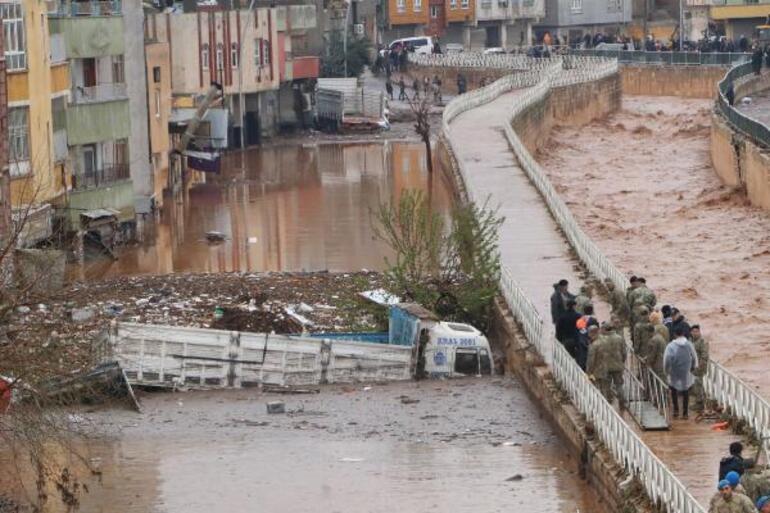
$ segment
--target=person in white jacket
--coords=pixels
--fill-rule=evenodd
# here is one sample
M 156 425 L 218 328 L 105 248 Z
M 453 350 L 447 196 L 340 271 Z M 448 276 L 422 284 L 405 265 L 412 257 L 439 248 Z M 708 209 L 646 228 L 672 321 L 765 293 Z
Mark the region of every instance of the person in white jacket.
M 698 360 L 696 352 L 691 342 L 686 338 L 683 327 L 677 326 L 674 330 L 674 338 L 666 347 L 664 354 L 664 369 L 667 377 L 672 399 L 674 419 L 679 416 L 679 395 L 683 397 L 682 414 L 683 419 L 688 419 L 689 401 L 689 390 L 694 382 L 693 371 L 698 367 Z

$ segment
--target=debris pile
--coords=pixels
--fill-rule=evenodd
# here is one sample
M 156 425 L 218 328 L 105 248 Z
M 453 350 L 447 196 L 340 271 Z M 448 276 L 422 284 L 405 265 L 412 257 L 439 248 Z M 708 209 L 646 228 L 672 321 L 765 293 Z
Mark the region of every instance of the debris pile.
M 287 333 L 365 331 L 382 330 L 385 311 L 359 296 L 360 292 L 383 287 L 383 276 L 373 272 L 363 271 L 354 273 L 261 273 L 177 274 L 154 276 L 123 277 L 94 283 L 76 283 L 53 295 L 17 307 L 7 331 L 8 342 L 24 340 L 37 351 L 49 352 L 63 372 L 90 368 L 93 361 L 92 343 L 107 329 L 111 320 L 178 326 L 213 328 L 240 331 Z

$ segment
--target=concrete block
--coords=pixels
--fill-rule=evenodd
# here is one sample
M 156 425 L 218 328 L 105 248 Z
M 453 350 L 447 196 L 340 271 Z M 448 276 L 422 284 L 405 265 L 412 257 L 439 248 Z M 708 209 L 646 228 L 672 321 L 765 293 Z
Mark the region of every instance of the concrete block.
M 285 413 L 285 403 L 278 401 L 267 402 L 267 414 L 280 414 Z

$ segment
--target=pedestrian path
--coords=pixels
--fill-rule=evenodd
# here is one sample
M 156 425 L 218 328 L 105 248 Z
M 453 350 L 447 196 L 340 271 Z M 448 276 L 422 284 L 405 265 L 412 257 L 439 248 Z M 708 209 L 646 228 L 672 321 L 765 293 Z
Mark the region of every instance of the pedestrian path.
M 500 231 L 500 248 L 502 264 L 508 267 L 514 278 L 546 320 L 550 322 L 550 296 L 553 292 L 553 284 L 563 278 L 568 280 L 572 291 L 577 292 L 582 281 L 579 264 L 573 256 L 569 246 L 536 189 L 530 182 L 511 151 L 502 129 L 508 118 L 510 105 L 517 92 L 513 92 L 501 96 L 492 102 L 461 114 L 451 124 L 451 134 L 457 158 L 464 162 L 475 190 L 489 198 L 489 207 L 498 208 L 505 221 Z M 600 300 L 595 305 L 597 316 L 604 319 L 609 317 L 610 307 Z
M 502 130 L 509 118 L 508 110 L 517 91 L 503 95 L 489 103 L 461 114 L 451 122 L 451 137 L 457 158 L 462 161 L 475 191 L 489 198 L 489 206 L 498 208 L 505 221 L 500 231 L 500 247 L 502 264 L 509 269 L 514 278 L 544 318 L 550 321 L 550 298 L 553 283 L 562 278 L 568 279 L 574 292 L 582 281 L 580 268 L 567 241 L 562 234 L 537 190 L 531 183 L 512 152 Z M 648 446 L 678 476 L 705 509 L 716 488 L 719 459 L 726 455 L 729 443 L 740 438 L 732 433 L 712 430 L 713 422 L 689 420 L 675 420 L 670 431 L 642 431 L 630 416 L 626 415 L 627 422 L 635 428 Z M 608 319 L 610 310 L 608 304 L 598 300 L 595 305 L 598 319 Z

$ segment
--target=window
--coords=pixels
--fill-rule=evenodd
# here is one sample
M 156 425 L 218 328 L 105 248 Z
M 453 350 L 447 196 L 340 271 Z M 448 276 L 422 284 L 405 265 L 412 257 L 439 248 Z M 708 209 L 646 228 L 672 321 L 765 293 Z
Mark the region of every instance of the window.
M 161 81 L 161 68 L 157 66 L 153 68 L 153 79 L 154 83 L 160 83 Z
M 23 8 L 20 0 L 3 0 L 0 4 L 0 19 L 2 17 L 3 29 L 5 35 L 4 48 L 7 70 L 18 70 L 26 68 L 26 46 L 23 13 Z
M 231 45 L 231 66 L 233 69 L 237 69 L 239 65 L 239 47 L 238 43 L 234 42 Z
M 618 12 L 622 10 L 622 4 L 623 0 L 608 0 L 608 7 L 607 5 L 608 12 Z
M 224 58 L 224 48 L 222 43 L 217 43 L 216 50 L 216 68 L 218 71 L 222 71 L 224 66 L 223 62 Z
M 29 144 L 28 107 L 21 107 L 17 108 L 8 108 L 8 115 L 9 147 L 9 163 L 27 162 L 29 159 Z M 26 173 L 22 172 L 20 167 L 11 165 L 11 172 L 12 176 L 18 176 Z
M 469 0 L 461 0 L 461 5 L 462 9 L 469 9 Z
M 155 90 L 155 117 L 160 119 L 161 115 L 161 95 L 159 90 Z
M 112 79 L 113 83 L 125 83 L 125 72 L 124 55 L 116 55 L 112 57 Z
M 271 63 L 271 52 L 270 41 L 262 39 L 262 43 L 263 65 L 269 67 Z
M 260 53 L 261 49 L 261 39 L 255 39 L 254 42 L 254 66 L 257 67 L 261 67 L 262 64 L 261 61 Z
M 201 66 L 204 71 L 209 70 L 209 47 L 208 43 L 204 43 L 201 48 Z
M 415 12 L 417 12 L 421 11 L 422 7 L 422 0 L 413 0 L 413 8 Z
M 434 19 L 440 18 L 439 17 L 439 6 L 435 5 L 431 5 L 430 8 L 430 17 Z
M 571 11 L 574 13 L 581 13 L 583 9 L 583 4 L 582 0 L 571 0 Z
M 64 96 L 51 99 L 51 106 L 53 126 L 53 131 L 56 132 L 62 130 L 66 130 L 66 100 Z
M 457 0 L 450 0 L 450 9 L 454 10 L 455 9 L 457 8 Z
M 406 4 L 405 0 L 397 0 L 397 11 L 401 13 L 405 12 L 406 10 Z M 457 0 L 453 0 L 455 1 Z

